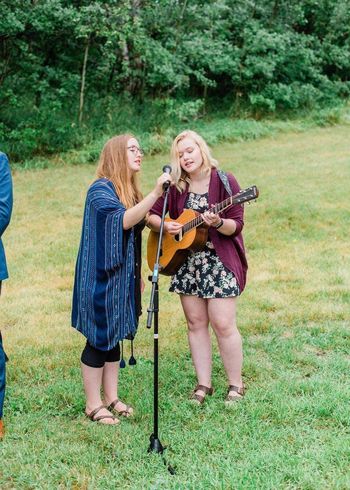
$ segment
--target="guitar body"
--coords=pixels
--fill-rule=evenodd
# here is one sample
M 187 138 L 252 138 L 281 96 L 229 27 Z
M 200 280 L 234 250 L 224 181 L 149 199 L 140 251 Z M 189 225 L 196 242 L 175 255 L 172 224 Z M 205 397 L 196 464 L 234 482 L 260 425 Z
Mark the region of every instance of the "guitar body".
M 184 262 L 191 251 L 197 251 L 203 249 L 207 240 L 208 234 L 207 228 L 202 227 L 198 227 L 190 230 L 184 234 L 182 238 L 177 240 L 176 237 L 165 232 L 163 233 L 163 237 L 161 249 L 160 264 L 161 268 L 160 273 L 164 275 L 174 275 Z M 147 257 L 149 269 L 153 270 L 156 258 L 159 232 L 150 231 L 147 246 Z M 187 209 L 175 220 L 166 217 L 165 221 L 175 221 L 181 224 L 185 224 L 198 216 L 200 214 L 192 209 Z
M 208 229 L 204 222 L 203 215 L 191 209 L 187 209 L 175 220 L 166 217 L 165 221 L 175 221 L 183 225 L 179 234 L 174 236 L 164 232 L 161 248 L 159 272 L 164 275 L 171 275 L 175 274 L 184 262 L 191 251 L 198 251 L 203 249 L 208 238 Z M 247 202 L 257 198 L 260 193 L 255 185 L 239 192 L 233 196 L 229 197 L 220 203 L 211 208 L 211 212 L 218 214 L 230 206 Z M 153 271 L 157 253 L 159 233 L 150 230 L 147 246 L 147 258 L 149 268 Z

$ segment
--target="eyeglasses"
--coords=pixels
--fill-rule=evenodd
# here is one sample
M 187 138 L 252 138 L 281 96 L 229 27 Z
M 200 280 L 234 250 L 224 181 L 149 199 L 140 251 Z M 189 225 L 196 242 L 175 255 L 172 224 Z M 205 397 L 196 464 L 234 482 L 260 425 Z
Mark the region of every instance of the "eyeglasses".
M 128 147 L 126 148 L 132 152 L 132 153 L 136 155 L 138 153 L 141 155 L 139 156 L 144 156 L 144 150 L 135 146 L 130 146 L 132 147 Z

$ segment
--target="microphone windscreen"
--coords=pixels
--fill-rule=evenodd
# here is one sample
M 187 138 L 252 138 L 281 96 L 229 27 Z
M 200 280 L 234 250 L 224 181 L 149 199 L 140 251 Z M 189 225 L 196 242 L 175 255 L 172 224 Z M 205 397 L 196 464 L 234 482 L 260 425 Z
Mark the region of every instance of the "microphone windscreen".
M 171 166 L 169 165 L 164 165 L 162 171 L 163 169 L 163 173 L 167 173 L 170 174 L 172 170 Z

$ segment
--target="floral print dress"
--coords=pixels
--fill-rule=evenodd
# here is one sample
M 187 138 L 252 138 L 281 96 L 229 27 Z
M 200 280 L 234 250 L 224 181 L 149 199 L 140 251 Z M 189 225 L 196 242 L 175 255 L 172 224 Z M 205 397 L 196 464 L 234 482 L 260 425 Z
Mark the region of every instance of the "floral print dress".
M 238 296 L 240 292 L 239 286 L 233 273 L 224 266 L 216 253 L 213 245 L 211 241 L 207 241 L 205 248 L 201 251 L 195 252 L 191 252 L 186 260 L 171 280 L 169 291 L 187 295 L 194 295 L 201 298 L 222 298 Z M 200 194 L 190 192 L 184 208 L 192 209 L 201 213 L 208 209 L 208 193 Z

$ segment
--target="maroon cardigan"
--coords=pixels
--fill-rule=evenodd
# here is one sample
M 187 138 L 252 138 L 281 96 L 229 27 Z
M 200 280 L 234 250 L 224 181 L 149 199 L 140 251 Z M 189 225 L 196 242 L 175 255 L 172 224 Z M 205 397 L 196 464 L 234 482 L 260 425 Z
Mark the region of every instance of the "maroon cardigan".
M 243 238 L 241 233 L 244 225 L 243 217 L 244 211 L 243 205 L 235 205 L 228 208 L 220 214 L 223 218 L 235 220 L 237 228 L 234 234 L 230 236 L 223 235 L 213 227 L 209 227 L 209 238 L 213 243 L 215 250 L 225 267 L 234 273 L 241 290 L 239 291 L 243 292 L 246 282 L 246 277 L 248 266 L 245 254 Z M 180 193 L 174 185 L 170 189 L 168 199 L 168 209 L 170 218 L 176 220 L 183 211 L 186 200 L 188 196 L 188 185 L 184 192 Z M 229 195 L 225 189 L 217 172 L 216 169 L 212 169 L 209 187 L 209 205 L 219 203 L 226 199 Z M 164 200 L 163 196 L 157 200 L 149 213 L 155 214 L 161 217 Z M 227 174 L 233 195 L 239 192 L 240 188 L 238 182 L 232 174 Z

